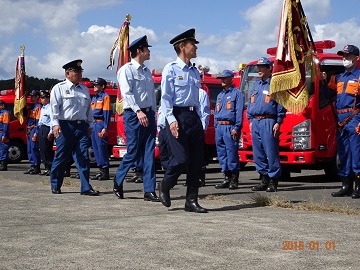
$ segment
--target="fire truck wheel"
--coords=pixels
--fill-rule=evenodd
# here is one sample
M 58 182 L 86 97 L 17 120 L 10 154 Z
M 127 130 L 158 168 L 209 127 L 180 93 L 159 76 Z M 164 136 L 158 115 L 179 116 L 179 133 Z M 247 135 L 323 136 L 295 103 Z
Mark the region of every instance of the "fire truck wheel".
M 325 174 L 329 180 L 333 180 L 335 182 L 340 181 L 340 177 L 338 176 L 338 172 L 340 164 L 339 157 L 337 154 L 335 158 L 330 162 L 324 166 L 324 170 Z
M 9 163 L 20 163 L 25 155 L 25 146 L 19 142 L 15 141 L 10 141 L 9 143 L 9 147 L 8 151 L 9 153 L 8 157 Z

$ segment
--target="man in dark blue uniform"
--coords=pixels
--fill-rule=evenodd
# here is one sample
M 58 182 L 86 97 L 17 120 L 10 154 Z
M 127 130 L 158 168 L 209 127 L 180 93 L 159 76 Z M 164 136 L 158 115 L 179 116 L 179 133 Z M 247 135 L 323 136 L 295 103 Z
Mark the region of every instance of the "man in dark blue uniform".
M 39 102 L 40 92 L 36 90 L 32 90 L 30 94 L 32 103 L 30 110 L 28 112 L 26 121 L 27 121 L 26 125 L 27 143 L 27 149 L 28 159 L 30 163 L 30 168 L 23 174 L 29 174 L 33 175 L 41 173 L 40 167 L 41 161 L 38 140 L 38 136 L 37 127 L 40 116 L 40 111 L 42 106 Z
M 247 110 L 247 117 L 250 122 L 250 128 L 252 137 L 254 161 L 257 172 L 261 175 L 262 182 L 256 186 L 252 187 L 252 191 L 258 191 L 277 192 L 278 180 L 281 175 L 281 171 L 279 151 L 279 138 L 280 126 L 286 114 L 286 110 L 283 107 L 270 97 L 270 82 L 273 63 L 268 59 L 264 57 L 259 59 L 257 64 L 259 76 L 262 78 L 255 82 L 250 93 L 250 97 Z
M 124 112 L 124 124 L 127 142 L 127 151 L 122 160 L 116 173 L 114 181 L 114 193 L 120 199 L 124 199 L 123 188 L 123 182 L 128 171 L 142 155 L 144 156 L 143 169 L 143 176 L 144 198 L 145 201 L 159 202 L 159 199 L 155 192 L 156 180 L 154 157 L 155 146 L 156 126 L 155 120 L 156 102 L 154 84 L 150 70 L 144 64 L 145 61 L 150 59 L 150 53 L 148 41 L 146 35 L 132 42 L 128 48 L 131 53 L 131 62 L 127 63 L 120 68 L 117 74 L 123 102 Z
M 7 171 L 8 150 L 9 146 L 8 147 L 9 137 L 9 131 L 10 115 L 8 111 L 5 107 L 6 103 L 2 100 L 0 100 L 0 171 Z
M 222 171 L 225 176 L 225 180 L 221 183 L 214 186 L 218 189 L 224 188 L 237 189 L 238 185 L 240 166 L 238 151 L 239 137 L 240 139 L 244 107 L 244 97 L 243 93 L 233 86 L 233 81 L 234 73 L 229 70 L 224 70 L 221 75 L 217 76 L 217 78 L 221 78 L 223 89 L 217 96 L 214 120 L 214 125 L 216 132 L 216 145 L 218 158 Z
M 39 146 L 41 159 L 45 167 L 44 171 L 39 174 L 41 175 L 50 176 L 51 168 L 54 156 L 53 145 L 54 135 L 53 137 L 51 118 L 50 97 L 50 93 L 46 91 L 40 91 L 40 97 L 43 105 L 40 112 L 40 116 L 37 128 L 38 132 Z
M 162 91 L 161 100 L 161 109 L 166 119 L 167 144 L 168 144 L 171 154 L 163 179 L 158 186 L 160 199 L 163 205 L 167 207 L 171 207 L 170 189 L 175 186 L 181 173 L 187 169 L 187 177 L 186 179 L 187 187 L 185 207 L 185 211 L 204 213 L 208 211 L 198 204 L 198 193 L 200 182 L 199 182 L 204 155 L 204 133 L 200 117 L 199 88 L 201 88 L 200 73 L 190 61 L 197 56 L 196 51 L 198 42 L 195 37 L 195 29 L 190 29 L 170 40 L 178 57 L 176 60 L 167 64 L 164 68 L 162 75 L 161 87 Z
M 56 141 L 56 151 L 51 170 L 50 177 L 52 192 L 54 194 L 61 194 L 61 188 L 63 181 L 65 170 L 72 154 L 74 160 L 80 177 L 81 189 L 80 195 L 98 196 L 100 193 L 92 188 L 89 182 L 90 165 L 90 161 L 88 153 L 89 142 L 89 138 L 93 121 L 93 117 L 91 107 L 91 100 L 88 88 L 81 83 L 82 75 L 83 70 L 81 66 L 82 60 L 78 59 L 70 62 L 64 65 L 66 80 L 57 84 L 52 88 L 50 97 L 51 115 L 54 136 Z
M 342 181 L 342 186 L 340 190 L 331 194 L 334 197 L 352 196 L 353 199 L 360 198 L 360 93 L 360 71 L 357 65 L 359 54 L 359 48 L 353 45 L 347 45 L 341 50 L 337 54 L 343 57 L 343 64 L 346 70 L 341 74 L 333 75 L 330 79 L 328 86 L 336 96 L 336 105 L 338 122 L 337 125 L 338 128 L 336 133 L 337 149 L 340 161 L 339 175 Z M 326 74 L 322 73 L 319 78 L 326 81 Z M 354 176 L 355 178 L 355 191 L 354 188 Z
M 110 115 L 111 105 L 110 96 L 104 91 L 106 87 L 107 83 L 105 79 L 101 78 L 97 78 L 94 82 L 94 90 L 96 94 L 92 99 L 91 105 L 94 119 L 92 132 L 91 137 L 92 145 L 97 165 L 99 169 L 99 173 L 91 178 L 93 180 L 109 180 L 109 164 L 108 141 L 108 128 L 110 121 Z

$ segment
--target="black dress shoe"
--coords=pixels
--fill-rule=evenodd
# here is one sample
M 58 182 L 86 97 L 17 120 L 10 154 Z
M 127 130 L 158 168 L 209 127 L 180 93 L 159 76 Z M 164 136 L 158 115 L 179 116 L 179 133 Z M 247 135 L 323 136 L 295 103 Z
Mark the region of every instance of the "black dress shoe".
M 98 196 L 100 195 L 100 192 L 92 189 L 89 190 L 84 192 L 81 192 L 81 195 Z
M 164 182 L 159 182 L 158 184 L 159 198 L 162 204 L 166 207 L 170 207 L 171 205 L 171 201 L 170 196 L 169 189 L 166 189 L 166 188 L 163 183 Z
M 52 194 L 62 194 L 62 193 L 60 189 L 56 190 L 57 189 L 52 189 Z
M 50 170 L 46 170 L 40 173 L 38 174 L 41 175 L 46 176 L 50 176 Z
M 35 170 L 35 167 L 30 167 L 26 172 L 25 170 L 24 174 L 31 174 L 29 173 Z
M 116 181 L 116 176 L 114 176 L 113 182 L 114 180 L 114 185 L 113 189 L 115 196 L 119 199 L 124 199 L 123 185 L 118 186 L 117 182 Z
M 144 195 L 144 201 L 160 202 L 160 200 L 158 196 L 157 196 L 155 192 L 145 192 Z

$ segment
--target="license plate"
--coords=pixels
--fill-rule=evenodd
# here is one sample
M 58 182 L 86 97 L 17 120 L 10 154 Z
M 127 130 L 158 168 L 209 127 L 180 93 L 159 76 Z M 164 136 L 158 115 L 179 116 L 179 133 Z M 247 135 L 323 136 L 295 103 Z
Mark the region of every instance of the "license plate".
M 127 150 L 119 150 L 119 156 L 122 158 L 127 152 Z

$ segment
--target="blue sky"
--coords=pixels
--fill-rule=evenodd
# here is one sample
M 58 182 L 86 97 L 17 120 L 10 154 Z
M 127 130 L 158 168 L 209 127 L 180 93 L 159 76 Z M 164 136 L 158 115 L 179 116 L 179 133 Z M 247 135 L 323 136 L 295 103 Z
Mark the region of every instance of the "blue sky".
M 0 79 L 10 79 L 14 77 L 16 60 L 20 52 L 20 46 L 25 44 L 26 68 L 27 75 L 42 78 L 51 78 L 64 79 L 64 73 L 61 66 L 74 59 L 83 59 L 84 75 L 92 80 L 98 76 L 111 80 L 116 80 L 115 71 L 105 69 L 109 63 L 110 50 L 127 13 L 131 14 L 130 41 L 146 34 L 151 45 L 151 59 L 144 63 L 151 69 L 161 69 L 166 63 L 175 59 L 176 55 L 169 41 L 174 36 L 190 28 L 196 28 L 196 36 L 200 43 L 198 47 L 198 56 L 193 63 L 210 66 L 210 72 L 217 73 L 224 69 L 236 69 L 241 62 L 245 63 L 266 55 L 266 48 L 276 46 L 282 0 L 225 0 L 221 1 L 189 0 L 176 1 L 154 0 L 127 0 L 2 0 L 0 12 Z M 333 51 L 340 49 L 346 44 L 354 44 L 360 47 L 360 23 L 359 19 L 360 1 L 356 0 L 302 0 L 314 40 L 331 39 L 336 41 L 337 45 Z

